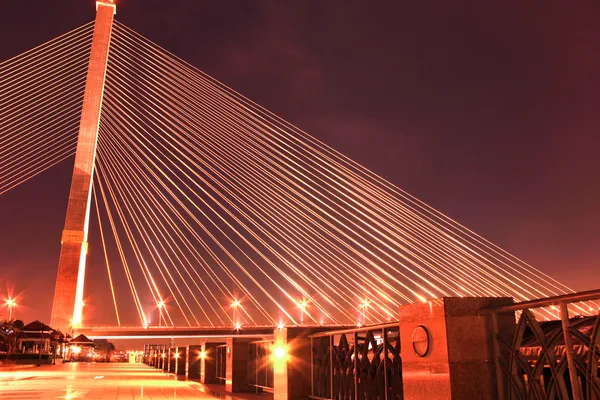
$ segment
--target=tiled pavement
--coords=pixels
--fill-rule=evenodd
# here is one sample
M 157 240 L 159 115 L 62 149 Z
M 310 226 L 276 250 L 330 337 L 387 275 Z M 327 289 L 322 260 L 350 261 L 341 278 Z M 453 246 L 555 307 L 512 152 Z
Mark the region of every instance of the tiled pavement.
M 66 363 L 53 366 L 46 366 L 10 371 L 0 370 L 0 400 L 67 399 L 106 399 L 119 400 L 123 399 L 132 400 L 143 399 L 147 400 L 166 399 L 186 400 L 191 399 L 215 399 L 215 397 L 202 392 L 207 389 L 200 384 L 183 381 L 179 381 L 173 376 L 140 364 L 114 363 Z

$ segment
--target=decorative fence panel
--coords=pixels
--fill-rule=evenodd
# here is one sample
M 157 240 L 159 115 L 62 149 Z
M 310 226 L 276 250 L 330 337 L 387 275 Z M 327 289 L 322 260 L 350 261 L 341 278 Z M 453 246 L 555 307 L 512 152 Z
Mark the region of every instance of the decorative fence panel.
M 273 364 L 271 357 L 273 342 L 272 340 L 262 340 L 249 343 L 248 366 L 248 385 L 257 389 L 257 392 L 263 390 L 268 391 L 272 391 L 274 386 L 274 373 Z
M 551 399 L 570 400 L 600 400 L 600 378 L 599 371 L 600 349 L 600 327 L 599 304 L 593 300 L 600 300 L 600 290 L 596 290 L 544 299 L 529 301 L 482 311 L 491 313 L 496 336 L 495 345 L 499 399 L 504 400 L 524 399 L 541 400 Z M 507 312 L 516 312 L 520 313 L 512 338 L 498 334 L 497 315 Z M 536 311 L 542 308 L 553 311 L 557 320 L 539 321 L 535 316 Z
M 400 354 L 400 344 L 399 325 L 396 323 L 348 330 L 318 333 L 311 336 L 312 355 L 311 360 L 311 399 L 327 399 L 392 400 L 399 400 L 403 399 L 402 380 L 402 364 Z

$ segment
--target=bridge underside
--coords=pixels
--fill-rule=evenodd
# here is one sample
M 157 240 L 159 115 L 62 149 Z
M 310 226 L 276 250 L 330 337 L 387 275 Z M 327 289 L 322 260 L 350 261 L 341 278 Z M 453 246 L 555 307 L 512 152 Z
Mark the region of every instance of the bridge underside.
M 74 336 L 82 334 L 91 339 L 97 338 L 112 339 L 147 339 L 190 338 L 230 338 L 234 337 L 247 338 L 260 338 L 264 339 L 271 338 L 276 327 L 272 326 L 259 326 L 257 327 L 246 327 L 243 329 L 235 330 L 230 327 L 153 327 L 146 328 L 136 327 L 84 327 L 74 330 Z

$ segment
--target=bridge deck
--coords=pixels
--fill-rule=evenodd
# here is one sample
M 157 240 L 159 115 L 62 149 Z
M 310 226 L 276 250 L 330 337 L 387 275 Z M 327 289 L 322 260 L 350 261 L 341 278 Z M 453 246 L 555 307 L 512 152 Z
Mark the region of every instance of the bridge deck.
M 151 327 L 145 328 L 137 326 L 91 326 L 87 327 L 82 327 L 74 330 L 73 335 L 83 334 L 91 339 L 98 338 L 107 338 L 105 339 L 118 338 L 122 339 L 133 338 L 139 339 L 148 338 L 215 338 L 238 337 L 267 338 L 272 337 L 274 331 L 278 327 L 270 326 L 250 326 L 237 330 L 229 326 L 171 327 Z

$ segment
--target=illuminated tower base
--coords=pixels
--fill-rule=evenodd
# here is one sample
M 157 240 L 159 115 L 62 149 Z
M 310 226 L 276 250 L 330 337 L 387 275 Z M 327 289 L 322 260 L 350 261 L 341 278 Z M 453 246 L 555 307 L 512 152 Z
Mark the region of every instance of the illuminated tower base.
M 79 326 L 82 321 L 83 295 L 83 286 L 84 282 L 92 183 L 99 125 L 112 29 L 116 7 L 113 0 L 101 0 L 96 2 L 97 11 L 86 82 L 75 162 L 62 241 L 58 272 L 52 310 L 50 326 L 65 333 L 69 332 L 71 328 Z

